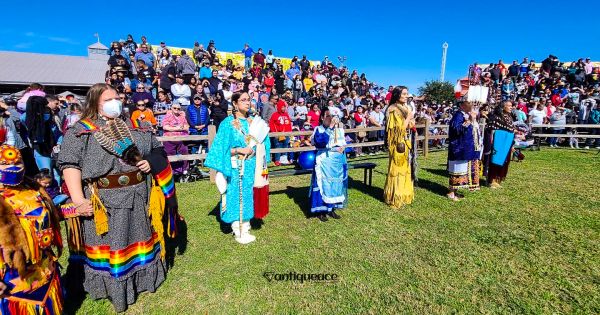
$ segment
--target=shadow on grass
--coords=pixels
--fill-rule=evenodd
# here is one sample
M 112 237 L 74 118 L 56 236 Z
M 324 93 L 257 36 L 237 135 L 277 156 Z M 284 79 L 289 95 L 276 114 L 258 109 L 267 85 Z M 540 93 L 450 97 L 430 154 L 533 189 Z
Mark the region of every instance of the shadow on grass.
M 218 222 L 219 223 L 219 227 L 222 233 L 225 234 L 230 234 L 233 232 L 231 226 L 231 224 L 226 223 L 221 220 L 220 211 L 220 203 L 217 203 L 214 207 L 208 214 L 208 216 L 214 216 L 217 223 Z M 252 231 L 253 230 L 257 230 L 261 229 L 265 222 L 261 219 L 252 218 L 250 222 Z
M 74 261 L 69 261 L 65 274 L 62 276 L 61 283 L 63 283 L 65 295 L 64 300 L 63 314 L 75 314 L 81 307 L 86 297 L 86 293 L 83 286 L 84 272 L 83 265 Z
M 187 222 L 183 218 L 179 216 L 177 224 L 177 234 L 175 238 L 170 238 L 165 235 L 165 257 L 167 269 L 171 269 L 174 265 L 175 257 L 177 255 L 183 255 L 187 249 L 188 239 L 188 233 Z
M 447 187 L 440 184 L 423 178 L 419 178 L 419 188 L 427 190 L 433 193 L 441 196 L 445 196 L 448 192 L 448 188 Z
M 310 212 L 310 207 L 309 186 L 298 187 L 288 186 L 286 188 L 275 191 L 271 191 L 270 195 L 286 194 L 288 198 L 293 200 L 293 201 L 301 210 L 306 218 L 313 218 L 314 214 Z M 348 177 L 348 189 L 353 189 L 358 190 L 378 200 L 382 200 L 383 196 L 383 189 L 379 187 L 371 186 L 366 185 L 364 182 Z
M 420 170 L 428 172 L 435 175 L 446 177 L 448 177 L 448 172 L 446 169 L 442 169 L 424 168 L 420 169 Z
M 369 186 L 362 181 L 353 179 L 354 178 L 349 177 L 348 184 L 348 189 L 355 189 L 367 195 L 368 195 L 377 200 L 383 200 L 383 188 L 374 186 Z M 381 173 L 385 176 L 386 174 Z
M 282 190 L 273 191 L 269 194 L 271 195 L 286 194 L 289 198 L 293 200 L 296 205 L 300 208 L 306 218 L 314 217 L 310 211 L 310 200 L 308 194 L 308 187 L 296 187 L 288 186 Z
M 220 202 L 214 206 L 214 207 L 208 214 L 208 216 L 214 216 L 217 223 L 219 223 L 219 227 L 222 233 L 225 234 L 230 234 L 233 232 L 231 228 L 231 224 L 226 223 L 221 220 L 220 211 Z

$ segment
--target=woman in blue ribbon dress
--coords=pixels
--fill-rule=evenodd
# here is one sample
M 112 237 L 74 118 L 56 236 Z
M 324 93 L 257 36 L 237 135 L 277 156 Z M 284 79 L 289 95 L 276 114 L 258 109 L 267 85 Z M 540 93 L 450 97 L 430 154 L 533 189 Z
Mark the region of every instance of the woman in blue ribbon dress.
M 268 137 L 268 127 L 266 123 L 253 120 L 260 120 L 260 117 L 249 117 L 250 103 L 250 97 L 247 92 L 232 94 L 233 114 L 222 121 L 208 154 L 205 165 L 218 172 L 215 180 L 221 196 L 221 210 L 220 215 L 223 222 L 231 225 L 236 241 L 242 244 L 246 244 L 255 240 L 255 236 L 249 234 L 250 226 L 250 221 L 254 216 L 254 206 L 253 189 L 256 169 L 256 154 L 257 146 L 265 145 L 263 157 L 270 155 L 270 144 Z M 261 162 L 259 166 L 265 164 Z
M 312 143 L 317 149 L 315 161 L 315 166 L 312 174 L 310 191 L 311 213 L 315 214 L 322 222 L 326 222 L 328 213 L 334 219 L 341 218 L 334 210 L 344 208 L 347 202 L 348 169 L 345 151 L 346 144 L 344 130 L 337 117 L 333 117 L 327 108 L 322 111 L 321 115 L 322 125 L 316 127 L 311 138 Z

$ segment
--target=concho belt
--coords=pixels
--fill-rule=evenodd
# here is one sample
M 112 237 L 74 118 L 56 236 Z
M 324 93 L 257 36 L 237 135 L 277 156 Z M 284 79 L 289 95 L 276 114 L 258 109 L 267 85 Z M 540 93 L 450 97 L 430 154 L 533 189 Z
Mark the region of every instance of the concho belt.
M 145 178 L 144 174 L 140 171 L 135 171 L 127 173 L 117 174 L 108 175 L 104 177 L 98 178 L 97 183 L 97 187 L 100 189 L 110 189 L 119 188 L 123 187 L 136 185 L 143 182 Z

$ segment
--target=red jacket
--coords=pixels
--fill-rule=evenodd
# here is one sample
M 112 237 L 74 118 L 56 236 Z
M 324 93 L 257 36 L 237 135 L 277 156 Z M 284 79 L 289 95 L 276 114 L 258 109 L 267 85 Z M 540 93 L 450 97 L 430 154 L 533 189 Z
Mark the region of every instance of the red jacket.
M 264 54 L 260 53 L 256 53 L 255 55 L 254 53 L 253 59 L 254 63 L 256 63 L 260 64 L 264 66 L 265 61 L 265 57 Z
M 357 125 L 357 126 L 361 124 L 363 121 L 362 117 L 357 113 L 358 112 L 354 113 L 354 119 Z
M 292 131 L 292 125 L 291 120 L 287 112 L 287 105 L 284 100 L 280 100 L 277 104 L 277 112 L 272 115 L 269 122 L 270 126 L 270 132 L 288 132 Z

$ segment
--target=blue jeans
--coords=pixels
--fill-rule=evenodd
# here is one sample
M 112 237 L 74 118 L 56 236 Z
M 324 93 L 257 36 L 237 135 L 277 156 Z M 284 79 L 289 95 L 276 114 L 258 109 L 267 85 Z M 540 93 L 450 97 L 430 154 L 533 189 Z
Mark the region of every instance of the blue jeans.
M 290 146 L 290 138 L 286 136 L 284 141 L 279 141 L 279 139 L 277 138 L 273 138 L 273 147 L 276 148 L 289 148 Z M 281 155 L 285 155 L 288 153 L 274 153 L 274 157 L 273 161 L 276 162 L 278 162 L 281 156 Z
M 245 69 L 248 70 L 251 68 L 252 64 L 251 57 L 245 57 L 244 64 Z
M 47 157 L 42 155 L 37 152 L 39 151 L 34 150 L 34 158 L 38 167 L 40 170 L 45 168 L 46 169 L 50 170 L 53 174 L 54 178 L 60 187 L 61 180 L 60 182 L 60 176 L 57 170 L 52 168 L 52 161 L 50 157 Z
M 548 139 L 548 143 L 551 145 L 557 145 L 558 141 L 558 137 L 551 137 L 549 138 Z M 552 134 L 561 134 L 563 131 L 563 129 L 557 130 L 552 129 Z

